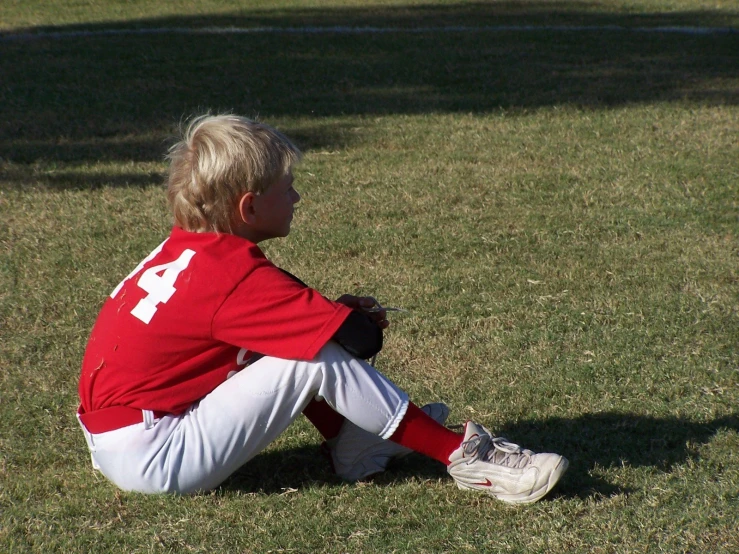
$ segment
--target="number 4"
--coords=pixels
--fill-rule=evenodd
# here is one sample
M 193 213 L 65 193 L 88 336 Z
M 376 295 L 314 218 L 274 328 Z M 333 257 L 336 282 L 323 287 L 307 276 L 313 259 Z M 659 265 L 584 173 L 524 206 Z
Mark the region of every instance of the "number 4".
M 158 304 L 167 303 L 176 291 L 174 285 L 180 273 L 187 268 L 192 258 L 196 254 L 193 250 L 185 249 L 176 261 L 150 267 L 142 274 L 136 285 L 149 294 L 139 301 L 131 312 L 132 315 L 148 325 L 156 312 Z
M 142 274 L 137 285 L 149 294 L 140 300 L 130 313 L 143 322 L 148 324 L 156 312 L 158 303 L 166 303 L 176 291 L 174 284 L 179 275 L 189 264 L 195 252 L 189 249 L 185 249 L 176 261 L 151 267 Z M 144 265 L 160 253 L 168 239 L 167 239 L 151 252 L 124 280 L 120 282 L 110 295 L 111 298 L 115 298 L 122 288 L 127 280 L 132 278 L 142 269 Z M 164 272 L 160 277 L 159 272 Z
M 114 299 L 123 287 L 126 281 L 130 279 L 135 275 L 142 269 L 144 265 L 156 256 L 163 248 L 168 239 L 165 239 L 162 243 L 157 246 L 152 252 L 137 265 L 135 269 L 120 282 L 112 292 L 109 296 Z

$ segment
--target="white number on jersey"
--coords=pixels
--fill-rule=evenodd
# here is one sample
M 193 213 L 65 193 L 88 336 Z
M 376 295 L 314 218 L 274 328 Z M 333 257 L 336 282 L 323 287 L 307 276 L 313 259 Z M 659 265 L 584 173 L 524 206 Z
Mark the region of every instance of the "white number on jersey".
M 180 273 L 186 269 L 195 253 L 192 249 L 185 249 L 176 261 L 150 267 L 142 274 L 136 285 L 149 294 L 139 301 L 131 312 L 132 315 L 148 325 L 156 312 L 158 304 L 167 303 L 176 291 L 174 285 Z
M 176 261 L 151 267 L 144 272 L 137 284 L 142 289 L 149 294 L 139 302 L 130 313 L 146 324 L 150 322 L 157 309 L 158 303 L 166 303 L 176 291 L 174 287 L 175 282 L 180 273 L 188 266 L 195 252 L 186 248 Z M 111 298 L 115 298 L 126 282 L 140 272 L 144 265 L 160 253 L 167 240 L 165 240 L 143 260 L 137 266 L 124 280 L 120 282 L 110 295 Z
M 162 249 L 164 245 L 168 239 L 166 239 L 158 246 L 145 258 L 138 264 L 134 270 L 119 283 L 110 295 L 111 298 L 115 298 L 122 288 L 127 280 L 131 278 L 137 274 L 142 269 L 145 264 L 156 256 Z

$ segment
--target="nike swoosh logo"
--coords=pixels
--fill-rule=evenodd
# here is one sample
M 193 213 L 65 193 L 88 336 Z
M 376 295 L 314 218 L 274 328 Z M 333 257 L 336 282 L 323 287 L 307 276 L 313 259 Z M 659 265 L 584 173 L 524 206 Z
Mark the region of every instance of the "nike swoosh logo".
M 487 478 L 486 478 L 484 482 L 480 482 L 474 483 L 473 484 L 477 486 L 491 487 L 492 485 L 491 481 Z

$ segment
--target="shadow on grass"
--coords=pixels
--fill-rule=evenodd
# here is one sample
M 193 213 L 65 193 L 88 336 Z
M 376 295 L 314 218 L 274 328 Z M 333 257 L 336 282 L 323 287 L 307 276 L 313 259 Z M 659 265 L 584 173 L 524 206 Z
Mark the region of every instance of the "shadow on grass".
M 347 133 L 340 117 L 435 113 L 484 113 L 566 105 L 597 109 L 631 104 L 682 101 L 736 105 L 739 101 L 736 74 L 739 33 L 695 34 L 653 33 L 587 28 L 605 26 L 723 26 L 736 19 L 737 13 L 707 9 L 684 12 L 636 14 L 604 12 L 598 3 L 573 1 L 545 2 L 533 1 L 361 8 L 316 8 L 296 10 L 245 10 L 210 16 L 184 16 L 46 29 L 56 31 L 101 31 L 112 28 L 138 29 L 224 27 L 327 27 L 432 28 L 423 32 L 341 33 L 164 34 L 100 35 L 26 39 L 0 38 L 0 122 L 0 161 L 26 165 L 35 162 L 75 164 L 104 161 L 161 161 L 165 150 L 162 143 L 183 117 L 209 109 L 216 111 L 228 110 L 269 121 L 283 121 L 282 129 L 295 137 L 303 149 L 340 149 L 362 140 L 362 132 Z M 580 30 L 489 30 L 483 26 L 583 26 Z M 81 175 L 76 183 L 49 183 L 54 188 L 97 186 Z M 0 176 L 0 180 L 24 185 L 22 176 Z M 433 27 L 465 26 L 464 31 L 444 32 Z M 293 118 L 308 118 L 317 124 L 305 127 Z
M 0 165 L 0 190 L 2 190 L 2 182 L 9 183 L 16 187 L 23 185 L 39 186 L 54 190 L 92 190 L 104 187 L 132 187 L 147 188 L 151 186 L 164 186 L 166 176 L 162 173 L 152 172 L 141 173 L 120 171 L 116 172 L 102 172 L 88 173 L 81 171 L 62 170 L 58 171 L 38 170 L 38 168 L 18 164 L 3 168 Z
M 289 489 L 298 489 L 315 483 L 340 485 L 347 483 L 335 475 L 328 460 L 316 445 L 263 453 L 254 458 L 228 479 L 220 488 L 227 490 L 236 490 L 269 494 L 280 494 Z M 368 478 L 377 486 L 386 486 L 412 477 L 424 479 L 437 479 L 446 476 L 446 469 L 437 462 L 414 453 L 392 464 L 387 472 Z
M 567 474 L 555 492 L 556 496 L 587 498 L 630 492 L 591 474 L 594 469 L 619 467 L 626 465 L 633 467 L 653 467 L 667 472 L 675 465 L 696 457 L 697 447 L 710 441 L 719 429 L 739 430 L 739 416 L 733 415 L 705 423 L 699 423 L 673 418 L 656 418 L 618 413 L 585 414 L 577 419 L 554 418 L 538 421 L 523 421 L 494 431 L 499 434 L 536 451 L 554 451 L 565 455 L 570 460 L 570 467 Z M 274 494 L 316 483 L 343 483 L 331 472 L 328 462 L 319 452 L 318 447 L 303 447 L 285 451 L 262 454 L 247 464 L 226 483 L 222 488 Z M 375 486 L 388 486 L 412 477 L 424 479 L 437 479 L 446 477 L 446 470 L 441 464 L 414 454 L 395 463 L 388 471 L 373 478 Z
M 605 469 L 624 466 L 637 467 L 652 467 L 664 471 L 670 471 L 673 466 L 697 457 L 697 448 L 709 442 L 719 429 L 739 430 L 739 416 L 735 415 L 719 418 L 711 422 L 699 423 L 677 418 L 658 418 L 620 413 L 585 414 L 575 419 L 557 418 L 518 422 L 494 431 L 536 451 L 554 451 L 564 455 L 570 460 L 570 468 L 562 484 L 557 490 L 559 495 L 584 498 L 596 495 L 606 496 L 628 492 L 592 474 L 592 470 L 599 468 Z

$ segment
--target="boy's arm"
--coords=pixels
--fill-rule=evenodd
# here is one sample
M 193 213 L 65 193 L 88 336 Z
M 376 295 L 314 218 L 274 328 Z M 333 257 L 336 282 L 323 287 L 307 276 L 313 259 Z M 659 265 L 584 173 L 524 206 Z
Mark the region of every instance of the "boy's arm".
M 383 334 L 381 329 L 365 315 L 355 311 L 353 311 L 347 318 L 331 339 L 339 344 L 352 355 L 362 359 L 369 359 L 379 353 L 383 345 Z M 248 363 L 253 363 L 265 355 L 258 353 L 254 353 Z
M 331 338 L 354 356 L 364 359 L 368 359 L 379 353 L 383 345 L 383 334 L 382 329 L 388 326 L 384 311 L 367 314 L 357 310 L 374 305 L 374 300 L 368 298 L 349 295 L 342 295 L 337 301 L 350 307 L 354 310 Z M 308 286 L 300 279 L 284 269 L 280 268 L 283 273 L 303 285 Z
M 365 314 L 357 311 L 352 311 L 331 339 L 335 341 L 351 354 L 359 358 L 368 359 L 374 356 L 382 349 L 383 343 L 383 333 L 381 328 Z

